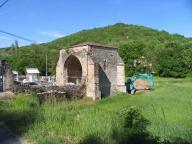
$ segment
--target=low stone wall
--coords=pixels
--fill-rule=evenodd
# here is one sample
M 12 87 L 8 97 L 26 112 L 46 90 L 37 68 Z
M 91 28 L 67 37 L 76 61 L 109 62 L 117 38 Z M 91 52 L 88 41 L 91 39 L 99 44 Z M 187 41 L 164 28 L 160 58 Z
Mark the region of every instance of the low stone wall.
M 56 86 L 44 87 L 33 87 L 29 85 L 25 84 L 18 84 L 13 87 L 12 92 L 16 93 L 14 94 L 23 93 L 33 93 L 31 94 L 37 95 L 38 99 L 40 104 L 47 100 L 53 101 L 57 101 L 57 102 L 65 100 L 75 99 L 79 99 L 84 97 L 86 93 L 86 90 L 84 85 L 68 85 L 60 87 Z
M 45 101 L 47 100 L 54 101 L 58 101 L 56 102 L 62 101 L 66 99 L 66 92 L 58 91 L 46 91 L 48 92 L 37 93 L 37 96 L 40 104 L 41 104 Z
M 15 97 L 15 94 L 9 91 L 7 92 L 1 92 L 0 95 L 0 100 L 10 100 Z

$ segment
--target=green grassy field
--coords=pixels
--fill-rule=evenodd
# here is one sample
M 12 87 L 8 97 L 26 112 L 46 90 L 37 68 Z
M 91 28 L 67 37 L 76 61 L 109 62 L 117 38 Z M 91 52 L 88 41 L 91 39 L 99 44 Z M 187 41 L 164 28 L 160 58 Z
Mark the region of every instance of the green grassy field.
M 182 79 L 177 79 L 155 78 L 155 91 L 139 93 L 133 96 L 122 94 L 115 94 L 115 95 L 104 99 L 100 101 L 94 101 L 87 99 L 68 101 L 58 103 L 48 102 L 40 106 L 39 105 L 37 100 L 34 96 L 28 95 L 20 95 L 10 102 L 0 102 L 0 121 L 19 134 L 39 144 L 49 144 L 78 143 L 87 138 L 97 138 L 101 140 L 96 143 L 102 142 L 110 144 L 113 143 L 119 143 L 118 139 L 113 138 L 114 130 L 121 132 L 123 128 L 122 123 L 122 118 L 119 113 L 124 109 L 127 108 L 135 107 L 140 109 L 143 116 L 151 122 L 148 129 L 152 135 L 160 137 L 161 140 L 176 138 L 182 139 L 191 143 L 192 141 L 192 80 Z

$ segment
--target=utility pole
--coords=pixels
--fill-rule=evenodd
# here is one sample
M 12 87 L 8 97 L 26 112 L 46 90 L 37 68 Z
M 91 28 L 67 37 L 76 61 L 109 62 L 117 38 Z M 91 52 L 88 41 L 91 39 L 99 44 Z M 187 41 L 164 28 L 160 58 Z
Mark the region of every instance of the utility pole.
M 46 78 L 47 80 L 48 73 L 47 70 L 48 72 L 48 68 L 47 59 L 47 53 L 46 56 Z
M 4 80 L 3 79 L 5 67 L 5 61 L 4 60 L 0 60 L 0 92 L 3 92 L 4 88 Z

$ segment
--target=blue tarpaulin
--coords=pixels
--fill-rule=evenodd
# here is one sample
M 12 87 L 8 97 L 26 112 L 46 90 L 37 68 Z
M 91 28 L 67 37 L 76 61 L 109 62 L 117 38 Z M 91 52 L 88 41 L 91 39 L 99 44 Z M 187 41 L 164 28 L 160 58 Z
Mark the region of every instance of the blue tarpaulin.
M 142 73 L 142 74 L 133 75 L 129 80 L 128 78 L 127 87 L 127 91 L 130 92 L 133 90 L 135 90 L 135 83 L 138 78 L 140 78 L 148 80 L 150 85 L 150 90 L 153 90 L 154 88 L 154 82 L 153 75 L 151 74 L 146 73 Z

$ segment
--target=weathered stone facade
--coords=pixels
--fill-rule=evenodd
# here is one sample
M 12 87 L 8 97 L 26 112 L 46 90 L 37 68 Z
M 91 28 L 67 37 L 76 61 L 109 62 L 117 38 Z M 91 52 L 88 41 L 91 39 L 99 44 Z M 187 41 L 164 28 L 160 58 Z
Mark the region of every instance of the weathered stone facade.
M 13 74 L 10 68 L 9 67 L 7 62 L 3 60 L 0 60 L 0 92 L 6 91 L 12 88 L 14 84 L 14 79 Z
M 63 86 L 69 83 L 82 84 L 86 85 L 86 96 L 91 97 L 95 100 L 96 99 L 100 99 L 101 97 L 108 96 L 118 91 L 122 92 L 126 92 L 125 81 L 124 64 L 122 60 L 118 54 L 117 48 L 112 47 L 108 46 L 104 46 L 99 44 L 89 43 L 85 43 L 71 47 L 68 51 L 64 50 L 60 50 L 60 55 L 58 63 L 56 69 L 56 82 L 58 86 Z

